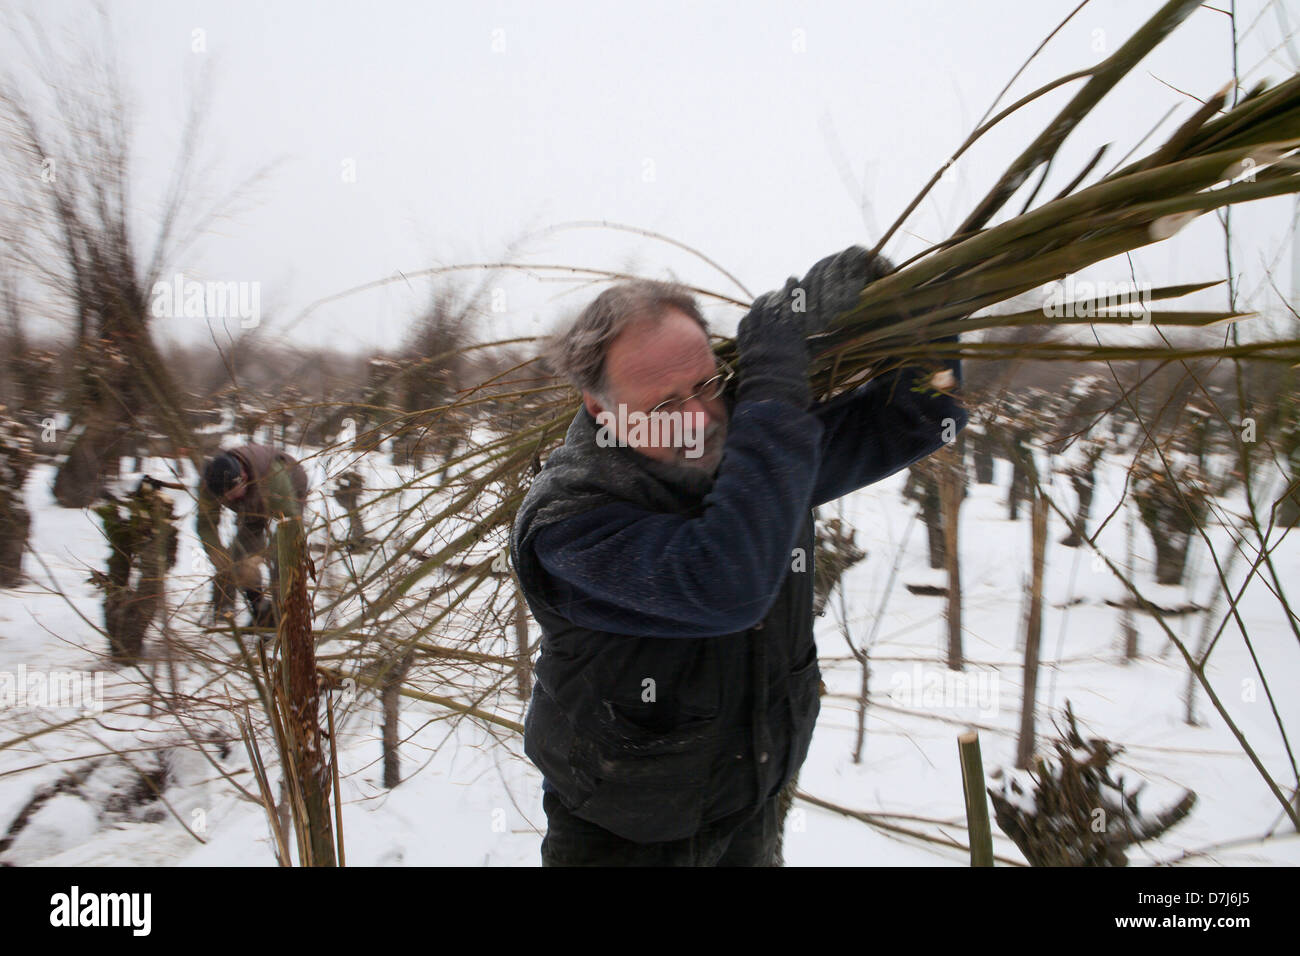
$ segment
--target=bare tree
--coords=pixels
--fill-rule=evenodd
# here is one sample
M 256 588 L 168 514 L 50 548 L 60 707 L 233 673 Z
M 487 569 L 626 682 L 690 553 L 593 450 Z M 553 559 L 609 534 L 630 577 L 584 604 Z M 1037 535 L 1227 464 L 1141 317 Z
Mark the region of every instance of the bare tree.
M 10 135 L 4 146 L 10 173 L 9 218 L 1 227 L 19 265 L 69 302 L 74 331 L 74 357 L 61 402 L 71 421 L 55 483 L 55 498 L 66 507 L 85 507 L 99 495 L 104 479 L 115 474 L 119 456 L 132 449 L 127 435 L 146 421 L 197 458 L 179 387 L 150 335 L 151 295 L 165 271 L 224 207 L 196 216 L 187 198 L 193 181 L 195 158 L 208 99 L 201 93 L 192 100 L 187 121 L 178 136 L 178 154 L 158 217 L 160 226 L 147 253 L 137 233 L 131 145 L 134 116 L 114 54 L 114 37 L 107 13 L 101 10 L 92 38 L 71 51 L 62 37 L 58 54 L 43 29 L 32 20 L 20 38 L 30 63 L 22 81 L 9 71 L 0 76 L 0 106 Z

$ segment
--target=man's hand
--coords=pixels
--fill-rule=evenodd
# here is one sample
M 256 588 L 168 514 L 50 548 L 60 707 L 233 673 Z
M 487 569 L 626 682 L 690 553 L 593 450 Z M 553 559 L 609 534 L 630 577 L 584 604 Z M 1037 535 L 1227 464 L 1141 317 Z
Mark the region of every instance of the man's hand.
M 262 584 L 262 573 L 263 557 L 259 553 L 245 557 L 234 563 L 231 572 L 231 577 L 240 589 L 259 589 Z
M 784 401 L 805 410 L 811 403 L 811 390 L 807 373 L 809 358 L 802 316 L 791 310 L 792 293 L 798 284 L 792 276 L 783 289 L 766 293 L 755 299 L 750 311 L 740 322 L 737 338 L 739 372 L 738 401 L 772 399 Z
M 796 300 L 791 304 L 797 314 L 802 310 L 806 334 L 812 335 L 824 331 L 832 320 L 856 306 L 865 287 L 870 283 L 894 271 L 894 264 L 881 255 L 869 260 L 868 250 L 856 245 L 818 261 L 795 287 L 793 294 Z
M 867 284 L 893 271 L 893 264 L 880 255 L 870 260 L 868 251 L 859 245 L 818 261 L 800 281 L 791 276 L 782 289 L 760 295 L 740 323 L 737 342 L 741 375 L 737 399 L 780 398 L 806 409 L 811 403 L 811 393 L 807 378 L 808 354 L 805 337 L 824 331 L 830 321 L 855 306 Z

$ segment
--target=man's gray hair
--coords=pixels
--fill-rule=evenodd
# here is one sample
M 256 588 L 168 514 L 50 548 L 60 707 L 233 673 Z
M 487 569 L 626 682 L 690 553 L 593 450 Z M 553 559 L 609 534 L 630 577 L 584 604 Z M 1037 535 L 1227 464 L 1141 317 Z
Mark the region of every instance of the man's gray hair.
M 603 291 L 570 323 L 552 335 L 545 346 L 544 360 L 553 373 L 580 389 L 606 397 L 605 360 L 609 344 L 631 324 L 646 318 L 660 318 L 668 307 L 679 309 L 696 321 L 708 336 L 710 330 L 691 292 L 679 283 L 655 280 L 637 279 L 619 283 Z

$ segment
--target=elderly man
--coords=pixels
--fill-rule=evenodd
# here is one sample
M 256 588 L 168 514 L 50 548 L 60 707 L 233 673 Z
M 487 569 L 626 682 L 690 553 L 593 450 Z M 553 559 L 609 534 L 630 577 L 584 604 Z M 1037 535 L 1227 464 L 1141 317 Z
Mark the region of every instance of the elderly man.
M 819 708 L 819 671 L 812 627 L 814 507 L 893 474 L 938 449 L 967 423 L 967 413 L 952 394 L 918 386 L 938 367 L 933 383 L 950 391 L 962 381 L 959 361 L 883 375 L 826 404 L 812 403 L 806 338 L 855 305 L 864 286 L 891 269 L 854 246 L 757 300 L 739 325 L 737 375 L 715 362 L 704 320 L 692 297 L 678 286 L 646 281 L 623 283 L 602 292 L 552 344 L 552 366 L 583 392 L 583 407 L 529 490 L 512 529 L 511 552 L 527 602 L 544 635 L 525 727 L 525 752 L 542 772 L 548 831 L 542 843 L 542 865 L 774 865 L 780 792 L 805 760 Z M 653 413 L 687 415 L 692 428 L 630 430 L 633 419 Z
M 196 518 L 199 537 L 217 573 L 214 582 L 214 605 L 219 613 L 233 609 L 235 586 L 242 590 L 249 605 L 255 627 L 275 627 L 277 600 L 275 565 L 271 564 L 271 596 L 263 590 L 261 566 L 266 560 L 269 521 L 284 515 L 301 516 L 308 490 L 306 470 L 289 454 L 271 446 L 251 443 L 227 450 L 211 458 L 205 465 L 199 491 Z M 236 532 L 229 551 L 221 545 L 219 530 L 221 507 L 232 509 L 236 516 Z

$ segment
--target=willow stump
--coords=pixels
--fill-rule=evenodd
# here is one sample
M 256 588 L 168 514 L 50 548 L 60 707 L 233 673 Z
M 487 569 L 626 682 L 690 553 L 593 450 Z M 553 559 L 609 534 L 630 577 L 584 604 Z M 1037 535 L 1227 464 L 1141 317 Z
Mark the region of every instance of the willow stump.
M 279 651 L 277 693 L 280 698 L 279 711 L 286 716 L 282 758 L 289 779 L 300 857 L 304 866 L 333 866 L 337 864 L 330 806 L 331 768 L 323 752 L 320 718 L 320 693 L 315 656 L 312 606 L 306 578 L 312 573 L 301 517 L 286 515 L 281 507 L 274 538 L 280 572 L 278 646 Z
M 1159 584 L 1174 585 L 1182 583 L 1192 536 L 1203 523 L 1208 510 L 1209 489 L 1195 461 L 1169 452 L 1165 457 L 1169 469 L 1159 471 L 1145 458 L 1136 463 L 1134 470 L 1133 494 L 1140 518 L 1150 533 L 1156 553 L 1156 579 Z
M 6 418 L 0 420 L 0 588 L 16 587 L 22 580 L 22 561 L 30 529 L 30 516 L 25 507 L 23 489 L 35 457 L 31 442 L 14 420 Z
M 940 569 L 946 566 L 945 538 L 942 519 L 943 503 L 941 488 L 940 464 L 931 456 L 927 456 L 909 467 L 909 475 L 903 490 L 904 497 L 918 505 L 927 532 L 929 566 L 933 569 Z
M 346 509 L 349 526 L 348 535 L 343 544 L 349 550 L 353 551 L 365 548 L 369 542 L 361 515 L 359 501 L 361 493 L 364 489 L 364 479 L 357 471 L 346 471 L 338 477 L 333 497 Z
M 1152 815 L 1142 813 L 1137 803 L 1141 785 L 1130 789 L 1122 776 L 1112 777 L 1110 760 L 1123 750 L 1097 737 L 1085 741 L 1079 733 L 1068 702 L 1065 710 L 1069 729 L 1054 744 L 1058 760 L 1054 763 L 1041 758 L 1036 763 L 1033 794 L 1027 794 L 1016 780 L 1003 779 L 999 792 L 988 788 L 998 826 L 1015 842 L 1032 866 L 1127 866 L 1126 848 L 1161 835 L 1189 814 L 1197 797 L 1189 790 L 1172 807 Z
M 125 499 L 109 498 L 94 509 L 103 526 L 110 550 L 106 573 L 92 572 L 92 580 L 104 593 L 104 620 L 112 659 L 123 664 L 140 660 L 146 632 L 163 605 L 165 597 L 166 574 L 175 564 L 177 545 L 173 501 L 146 479 Z

